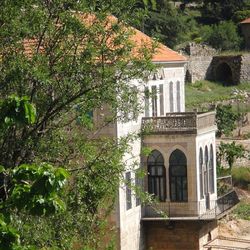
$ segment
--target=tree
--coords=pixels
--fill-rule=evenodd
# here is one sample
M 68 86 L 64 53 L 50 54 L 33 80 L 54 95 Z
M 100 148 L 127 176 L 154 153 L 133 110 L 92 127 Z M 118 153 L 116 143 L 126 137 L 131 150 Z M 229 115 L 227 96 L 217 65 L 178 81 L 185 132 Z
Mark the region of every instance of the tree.
M 163 43 L 172 48 L 177 45 L 186 41 L 190 38 L 192 32 L 189 31 L 195 29 L 196 24 L 193 18 L 188 15 L 182 14 L 184 13 L 179 13 L 177 9 L 173 5 L 173 4 L 168 1 L 160 0 L 162 1 L 156 1 L 156 4 L 155 8 L 149 8 L 148 14 L 140 28 L 143 31 L 150 36 L 153 36 Z
M 220 158 L 225 158 L 229 166 L 231 172 L 233 165 L 237 159 L 239 159 L 245 157 L 246 150 L 245 149 L 242 144 L 236 145 L 236 143 L 235 142 L 229 143 L 225 143 L 221 142 L 219 146 L 219 152 Z
M 233 14 L 237 11 L 243 10 L 246 5 L 245 1 L 239 0 L 203 0 L 202 16 L 202 20 L 206 23 L 211 24 L 219 23 L 219 22 L 227 20 L 231 20 Z
M 203 41 L 209 44 L 215 48 L 217 49 L 226 50 L 239 50 L 242 40 L 238 34 L 236 25 L 231 22 L 227 22 L 225 21 L 216 25 L 208 26 L 204 26 L 202 29 L 202 37 Z
M 216 108 L 216 123 L 218 128 L 217 135 L 219 137 L 221 137 L 224 133 L 224 135 L 229 136 L 236 127 L 236 124 L 235 124 L 238 117 L 233 111 L 231 105 L 225 105 L 219 104 Z
M 84 247 L 91 246 L 96 250 L 98 243 L 98 235 L 103 223 L 103 218 L 112 208 L 117 188 L 121 180 L 124 167 L 121 157 L 129 150 L 128 143 L 133 139 L 132 135 L 121 139 L 104 138 L 97 140 L 91 140 L 90 133 L 94 125 L 90 113 L 104 105 L 109 105 L 110 116 L 107 123 L 117 120 L 134 119 L 140 106 L 134 93 L 135 89 L 128 84 L 131 79 L 143 77 L 145 72 L 153 69 L 150 60 L 152 49 L 149 45 L 134 50 L 135 45 L 130 38 L 134 31 L 126 27 L 126 21 L 137 17 L 139 13 L 134 11 L 135 1 L 97 1 L 71 0 L 39 1 L 35 0 L 15 1 L 2 0 L 0 8 L 0 67 L 1 71 L 0 78 L 0 141 L 1 145 L 0 160 L 1 187 L 0 216 L 0 249 L 28 249 L 30 245 L 38 248 L 69 249 L 81 237 L 81 243 Z M 113 14 L 120 19 L 112 18 L 109 14 Z M 44 227 L 49 230 L 44 233 Z M 112 175 L 112 179 L 106 177 Z

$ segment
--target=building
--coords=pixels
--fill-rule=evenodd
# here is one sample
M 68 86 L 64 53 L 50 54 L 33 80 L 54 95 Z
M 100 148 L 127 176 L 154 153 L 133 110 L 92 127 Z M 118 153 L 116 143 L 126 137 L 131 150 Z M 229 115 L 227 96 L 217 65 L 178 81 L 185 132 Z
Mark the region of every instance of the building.
M 190 250 L 206 249 L 202 246 L 217 236 L 217 220 L 229 208 L 235 203 L 235 194 L 232 190 L 222 197 L 217 197 L 216 168 L 216 137 L 215 112 L 200 113 L 196 112 L 185 112 L 185 70 L 186 58 L 161 44 L 151 60 L 158 66 L 157 71 L 149 76 L 147 80 L 135 79 L 130 83 L 140 90 L 142 103 L 145 108 L 136 120 L 125 123 L 117 122 L 103 129 L 101 133 L 119 138 L 133 132 L 137 133 L 144 129 L 148 130 L 142 137 L 133 142 L 132 147 L 133 157 L 127 155 L 123 158 L 128 167 L 124 175 L 126 182 L 138 182 L 135 173 L 129 166 L 134 161 L 138 161 L 147 174 L 144 181 L 144 189 L 156 197 L 160 201 L 154 205 L 141 206 L 139 199 L 133 193 L 128 185 L 121 185 L 119 191 L 116 212 L 113 218 L 118 233 L 119 249 L 124 250 L 162 249 L 177 250 L 185 249 Z M 133 38 L 138 43 L 151 40 L 137 29 Z M 105 108 L 99 111 L 93 116 L 97 124 L 101 119 L 108 112 Z M 148 147 L 152 150 L 148 157 L 141 155 L 142 147 Z
M 248 50 L 250 49 L 250 18 L 248 18 L 244 20 L 240 23 L 241 25 L 241 29 L 244 37 L 245 45 L 245 49 Z

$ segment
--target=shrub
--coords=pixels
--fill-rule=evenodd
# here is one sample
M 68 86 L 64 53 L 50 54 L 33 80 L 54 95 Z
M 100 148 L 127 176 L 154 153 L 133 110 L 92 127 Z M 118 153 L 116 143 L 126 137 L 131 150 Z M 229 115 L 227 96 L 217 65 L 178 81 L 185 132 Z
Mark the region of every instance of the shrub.
M 241 219 L 250 220 L 250 204 L 246 202 L 245 204 L 245 202 L 241 202 L 236 208 L 233 213 L 239 218 Z
M 244 188 L 248 188 L 248 186 L 250 183 L 250 168 L 248 167 L 237 167 L 232 169 L 232 176 L 234 185 L 240 186 L 240 187 Z
M 206 42 L 212 46 L 217 49 L 226 50 L 239 50 L 242 40 L 238 34 L 237 31 L 237 27 L 234 23 L 229 21 L 229 22 L 224 21 L 224 22 L 219 23 L 218 25 L 206 26 L 203 28 L 201 33 L 203 34 L 203 41 Z
M 223 134 L 227 136 L 231 135 L 233 130 L 236 128 L 236 124 L 235 123 L 237 119 L 237 115 L 233 112 L 232 107 L 231 105 L 223 105 L 219 104 L 216 108 L 216 121 L 218 129 L 217 134 L 218 137 L 221 137 L 222 135 Z
M 236 11 L 233 16 L 233 19 L 235 23 L 238 23 L 242 21 L 250 16 L 250 10 L 242 10 L 240 11 Z

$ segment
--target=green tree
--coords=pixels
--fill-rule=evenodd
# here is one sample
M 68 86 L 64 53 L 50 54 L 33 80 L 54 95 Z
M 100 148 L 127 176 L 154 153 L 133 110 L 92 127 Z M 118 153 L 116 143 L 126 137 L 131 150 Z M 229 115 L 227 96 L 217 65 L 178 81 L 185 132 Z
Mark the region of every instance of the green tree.
M 219 146 L 219 155 L 226 160 L 230 169 L 230 173 L 231 172 L 233 165 L 237 159 L 239 159 L 245 157 L 246 150 L 245 149 L 243 146 L 244 145 L 238 144 L 238 146 L 235 142 L 229 143 L 225 143 L 221 142 Z
M 0 249 L 24 249 L 30 245 L 36 248 L 71 249 L 75 242 L 81 243 L 84 247 L 90 246 L 95 249 L 98 247 L 98 237 L 104 224 L 104 219 L 113 207 L 117 188 L 123 177 L 124 165 L 121 158 L 129 149 L 128 144 L 135 137 L 131 136 L 117 139 L 103 138 L 93 141 L 89 135 L 95 128 L 90 113 L 94 110 L 108 104 L 110 116 L 102 126 L 113 121 L 135 119 L 140 106 L 134 93 L 135 89 L 128 84 L 131 79 L 143 77 L 145 72 L 152 69 L 150 58 L 152 50 L 149 45 L 137 48 L 137 53 L 133 53 L 135 45 L 130 38 L 134 31 L 127 27 L 126 21 L 137 17 L 139 13 L 134 7 L 136 0 L 124 1 L 105 1 L 66 0 L 44 1 L 32 0 L 16 1 L 2 0 L 0 8 L 0 84 L 0 142 L 1 146 L 0 159 L 1 170 L 0 209 Z M 110 18 L 110 14 L 114 14 L 120 19 Z
M 231 105 L 225 105 L 219 104 L 216 108 L 216 123 L 218 128 L 217 135 L 219 137 L 221 137 L 223 134 L 227 136 L 231 135 L 233 130 L 236 128 L 236 123 L 238 116 L 233 112 L 232 107 Z
M 247 6 L 246 5 L 245 1 L 239 0 L 203 0 L 202 15 L 202 19 L 204 23 L 211 24 L 219 23 L 219 22 L 227 20 L 231 20 L 232 17 L 236 11 L 244 10 L 243 9 Z
M 202 37 L 203 41 L 209 44 L 215 48 L 217 49 L 226 50 L 239 50 L 242 40 L 238 34 L 236 24 L 235 26 L 232 22 L 228 22 L 224 21 L 226 22 L 222 22 L 217 25 L 208 26 L 204 26 L 202 29 Z
M 191 39 L 191 37 L 196 28 L 196 23 L 194 19 L 188 15 L 184 13 L 180 13 L 173 5 L 173 4 L 168 1 L 160 0 L 162 1 L 156 1 L 156 7 L 154 10 L 153 8 L 149 9 L 148 14 L 144 21 L 144 24 L 140 28 L 146 33 L 151 36 L 155 37 L 168 46 L 172 48 L 177 45 Z

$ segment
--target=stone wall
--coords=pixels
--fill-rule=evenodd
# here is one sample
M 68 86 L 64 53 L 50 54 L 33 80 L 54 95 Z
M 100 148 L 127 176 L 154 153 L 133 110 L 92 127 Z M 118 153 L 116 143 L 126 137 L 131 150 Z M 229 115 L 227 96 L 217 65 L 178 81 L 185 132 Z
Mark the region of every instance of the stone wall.
M 240 55 L 228 55 L 224 56 L 214 56 L 212 61 L 210 65 L 210 74 L 206 78 L 210 80 L 224 82 L 225 85 L 238 84 L 240 81 L 241 76 L 242 56 Z
M 144 226 L 146 235 L 146 250 L 180 250 L 184 249 L 193 250 L 204 250 L 203 245 L 207 243 L 209 238 L 214 239 L 217 235 L 217 221 L 208 222 L 206 221 L 147 221 L 149 222 L 144 222 Z
M 250 82 L 250 53 L 246 54 L 241 54 L 241 53 L 234 55 L 218 55 L 218 51 L 206 45 L 201 44 L 189 43 L 186 47 L 181 49 L 180 52 L 184 54 L 188 58 L 188 62 L 186 66 L 186 82 L 190 82 L 192 83 L 199 80 L 209 80 L 222 82 L 227 85 L 238 84 L 242 82 Z
M 207 78 L 207 77 L 210 73 L 210 65 L 214 55 L 216 54 L 216 50 L 206 45 L 191 43 L 189 43 L 182 51 L 188 59 L 188 63 L 186 67 L 186 82 L 192 82 L 192 83 L 198 80 L 202 80 Z
M 241 23 L 241 29 L 244 37 L 245 45 L 245 49 L 248 49 L 249 51 L 250 47 L 250 24 L 248 23 Z
M 250 54 L 245 54 L 240 58 L 242 58 L 241 67 L 240 78 L 240 82 L 245 82 L 250 81 Z

